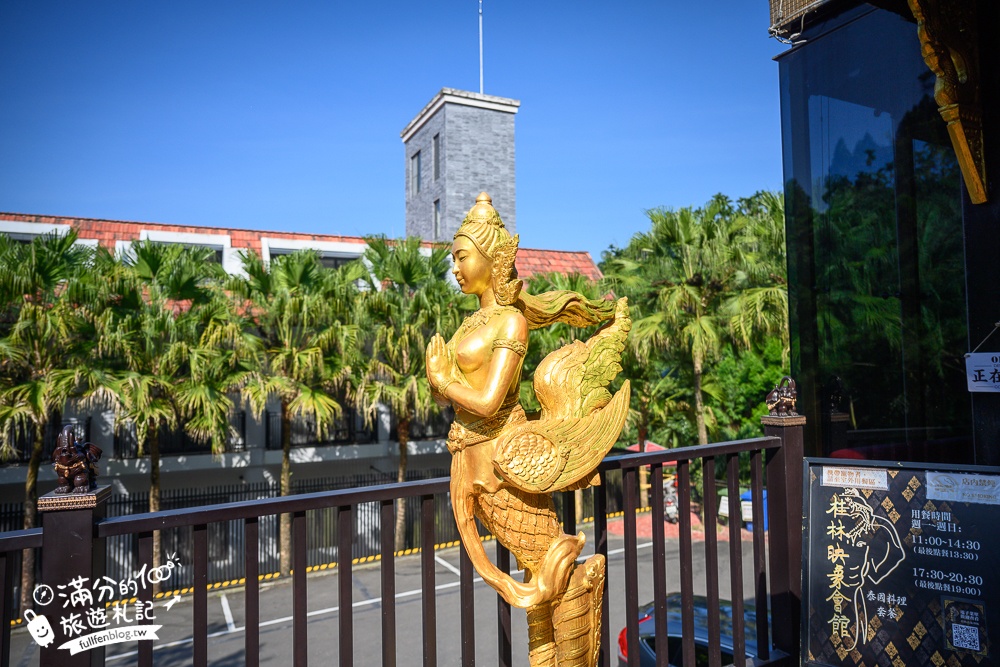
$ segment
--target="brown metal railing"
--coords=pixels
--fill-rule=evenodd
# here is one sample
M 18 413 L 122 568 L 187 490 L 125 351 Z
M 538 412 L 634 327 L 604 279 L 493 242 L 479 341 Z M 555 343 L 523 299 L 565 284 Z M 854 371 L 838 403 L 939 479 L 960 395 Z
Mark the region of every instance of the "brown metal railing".
M 10 637 L 12 624 L 15 619 L 15 592 L 19 584 L 19 569 L 21 551 L 27 549 L 36 549 L 42 547 L 42 528 L 13 531 L 0 534 L 0 590 L 3 596 L 0 602 L 0 667 L 8 667 L 10 663 Z
M 744 625 L 736 621 L 743 618 L 743 558 L 740 522 L 734 519 L 741 515 L 739 492 L 739 455 L 748 454 L 750 458 L 753 538 L 754 596 L 756 612 L 757 659 L 763 662 L 783 662 L 795 653 L 796 638 L 790 643 L 776 644 L 778 655 L 772 656 L 768 624 L 768 573 L 766 569 L 763 488 L 763 461 L 766 457 L 769 480 L 785 476 L 790 472 L 801 476 L 801 452 L 795 471 L 787 470 L 783 438 L 776 434 L 768 437 L 624 456 L 607 459 L 602 463 L 602 473 L 618 466 L 624 474 L 625 562 L 629 564 L 637 562 L 636 515 L 638 500 L 636 492 L 639 467 L 649 465 L 652 472 L 652 532 L 656 646 L 667 647 L 666 570 L 666 543 L 664 530 L 662 474 L 664 464 L 676 465 L 679 508 L 679 561 L 683 624 L 682 637 L 684 667 L 695 667 L 694 624 L 694 560 L 691 519 L 691 466 L 700 460 L 703 471 L 714 471 L 716 458 L 724 459 L 729 507 L 729 542 L 732 601 L 732 647 L 734 656 L 746 655 Z M 721 645 L 718 536 L 714 530 L 705 530 L 706 585 L 709 665 L 721 666 Z M 788 509 L 800 506 L 801 499 L 785 499 L 770 493 L 768 506 L 772 567 L 789 567 L 790 563 L 777 554 L 788 553 L 794 537 L 787 530 L 775 528 L 788 526 Z M 639 666 L 638 569 L 625 567 L 625 595 L 627 652 L 629 667 Z M 702 498 L 705 526 L 715 526 L 717 519 L 718 496 L 714 473 L 703 475 Z M 794 594 L 793 577 L 776 572 L 770 591 L 772 597 L 782 599 L 782 614 L 788 608 L 787 595 Z M 612 643 L 606 623 L 604 627 L 602 665 L 611 666 Z M 597 535 L 606 533 L 606 519 L 599 515 L 595 518 Z M 782 619 L 784 624 L 798 628 L 797 616 Z M 598 537 L 599 549 L 606 553 L 607 541 Z M 609 618 L 609 598 L 605 596 L 604 618 Z M 657 656 L 666 665 L 666 651 L 657 651 Z
M 192 528 L 194 578 L 192 628 L 194 666 L 208 665 L 208 526 L 217 522 L 243 521 L 245 585 L 245 664 L 259 664 L 260 642 L 259 521 L 264 516 L 292 514 L 292 665 L 307 665 L 307 512 L 333 508 L 337 516 L 339 664 L 350 665 L 354 662 L 352 587 L 353 515 L 362 503 L 377 503 L 380 509 L 382 665 L 397 664 L 394 536 L 396 499 L 419 498 L 420 512 L 421 613 L 423 628 L 422 664 L 437 665 L 434 498 L 448 493 L 448 478 L 403 483 L 333 491 L 102 519 L 100 509 L 76 509 L 47 515 L 45 529 L 0 534 L 0 590 L 3 594 L 0 667 L 10 664 L 10 626 L 14 608 L 14 556 L 20 549 L 41 548 L 43 581 L 61 581 L 102 575 L 105 539 L 128 534 L 137 536 L 140 562 L 153 563 L 153 531 L 184 526 Z M 623 588 L 629 666 L 639 665 L 639 578 L 636 527 L 640 467 L 649 466 L 652 472 L 652 573 L 657 647 L 666 647 L 667 542 L 664 535 L 663 466 L 676 466 L 680 529 L 678 542 L 684 667 L 694 666 L 694 547 L 691 520 L 691 472 L 699 463 L 703 471 L 703 502 L 705 526 L 715 526 L 717 509 L 716 460 L 724 462 L 730 517 L 729 552 L 733 619 L 733 656 L 745 656 L 743 617 L 743 554 L 739 521 L 739 456 L 748 458 L 753 512 L 753 597 L 756 604 L 757 664 L 798 664 L 801 531 L 802 419 L 765 418 L 766 437 L 607 458 L 599 468 L 602 479 L 616 469 L 623 475 L 624 531 L 624 582 L 612 581 L 610 567 L 604 599 L 601 666 L 617 665 L 617 644 L 612 636 L 610 607 Z M 720 667 L 719 540 L 714 530 L 706 530 L 704 549 L 708 611 L 709 665 Z M 460 551 L 461 664 L 475 665 L 474 571 L 464 549 Z M 41 651 L 41 667 L 102 664 L 104 656 L 102 647 L 72 656 L 56 648 L 66 640 L 56 627 L 56 642 Z M 608 555 L 608 526 L 606 486 L 594 488 L 594 551 Z M 497 614 L 497 663 L 512 664 L 511 609 L 500 599 Z M 577 520 L 573 501 L 562 502 L 565 530 L 575 533 Z M 139 642 L 138 665 L 148 667 L 154 663 L 152 642 Z M 497 543 L 498 566 L 509 570 L 510 554 Z M 765 543 L 763 488 L 768 487 L 768 529 Z M 139 600 L 152 601 L 152 588 L 139 590 Z M 667 650 L 657 654 L 658 664 L 667 665 Z

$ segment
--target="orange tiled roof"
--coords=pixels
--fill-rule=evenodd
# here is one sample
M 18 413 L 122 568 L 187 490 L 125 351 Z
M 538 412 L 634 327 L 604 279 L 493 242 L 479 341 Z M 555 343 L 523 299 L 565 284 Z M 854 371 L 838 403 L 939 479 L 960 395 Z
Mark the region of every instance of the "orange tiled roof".
M 594 281 L 601 279 L 603 275 L 587 251 L 565 251 L 523 248 L 519 248 L 517 255 L 517 269 L 520 277 L 528 277 L 537 273 L 549 273 L 554 272 L 564 274 L 579 273 Z
M 302 233 L 262 231 L 233 228 L 211 227 L 144 222 L 71 217 L 51 216 L 0 212 L 0 220 L 61 225 L 69 225 L 77 231 L 80 239 L 98 240 L 103 246 L 113 249 L 116 241 L 130 241 L 139 239 L 142 231 L 212 234 L 220 234 L 229 235 L 232 248 L 253 248 L 258 254 L 262 252 L 261 237 L 297 240 L 312 240 L 326 242 L 347 242 L 364 243 L 363 238 L 337 235 L 321 235 Z
M 252 248 L 258 255 L 262 253 L 261 237 L 301 241 L 364 243 L 364 238 L 352 236 L 271 231 L 169 224 L 149 222 L 127 221 L 0 212 L 0 220 L 72 226 L 78 233 L 80 239 L 97 240 L 104 247 L 114 249 L 116 241 L 130 241 L 139 239 L 142 231 L 212 234 L 228 234 L 232 248 Z M 518 250 L 517 267 L 520 277 L 525 278 L 537 273 L 557 272 L 565 274 L 579 273 L 593 280 L 598 280 L 603 276 L 588 252 L 522 248 Z

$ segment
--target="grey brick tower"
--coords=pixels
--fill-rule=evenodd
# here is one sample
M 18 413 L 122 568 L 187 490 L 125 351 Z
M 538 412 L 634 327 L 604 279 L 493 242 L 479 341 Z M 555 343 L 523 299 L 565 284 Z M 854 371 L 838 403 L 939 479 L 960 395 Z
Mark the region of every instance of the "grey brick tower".
M 516 233 L 514 118 L 520 104 L 517 100 L 446 88 L 442 89 L 401 132 L 405 154 L 406 235 L 434 241 L 450 241 L 479 192 L 486 191 L 491 195 L 493 203 L 511 234 Z

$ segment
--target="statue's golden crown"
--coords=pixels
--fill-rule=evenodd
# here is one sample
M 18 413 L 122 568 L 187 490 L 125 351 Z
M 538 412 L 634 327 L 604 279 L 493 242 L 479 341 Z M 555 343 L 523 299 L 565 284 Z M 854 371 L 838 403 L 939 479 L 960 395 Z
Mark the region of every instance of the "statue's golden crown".
M 505 225 L 492 204 L 492 200 L 489 194 L 485 192 L 482 192 L 477 196 L 475 205 L 468 212 L 462 223 L 463 226 L 470 223 L 484 223 L 500 229 L 505 229 Z

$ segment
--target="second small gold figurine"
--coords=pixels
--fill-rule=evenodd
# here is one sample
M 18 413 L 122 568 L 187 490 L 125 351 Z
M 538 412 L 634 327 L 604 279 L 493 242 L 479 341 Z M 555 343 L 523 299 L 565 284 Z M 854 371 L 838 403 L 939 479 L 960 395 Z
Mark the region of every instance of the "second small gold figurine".
M 535 296 L 525 293 L 514 269 L 519 236 L 510 236 L 487 194 L 481 193 L 456 233 L 453 242 L 454 275 L 463 292 L 477 295 L 481 307 L 464 321 L 450 341 L 434 335 L 426 350 L 427 374 L 435 399 L 454 406 L 456 417 L 449 433 L 448 447 L 453 456 L 451 471 L 451 499 L 461 539 L 477 572 L 511 605 L 528 610 L 529 660 L 532 667 L 595 666 L 599 652 L 605 561 L 599 553 L 578 564 L 585 539 L 562 532 L 551 497 L 552 492 L 580 489 L 600 482 L 595 468 L 618 439 L 628 411 L 630 386 L 627 380 L 613 396 L 607 388 L 621 370 L 621 356 L 631 324 L 626 301 L 589 300 L 574 291 L 556 291 Z M 534 388 L 542 409 L 538 419 L 529 420 L 519 402 L 520 377 L 530 331 L 559 322 L 581 327 L 607 322 L 587 343 L 576 341 L 547 355 L 534 372 Z M 486 553 L 475 526 L 476 516 L 515 557 L 525 576 L 520 582 L 495 566 Z

